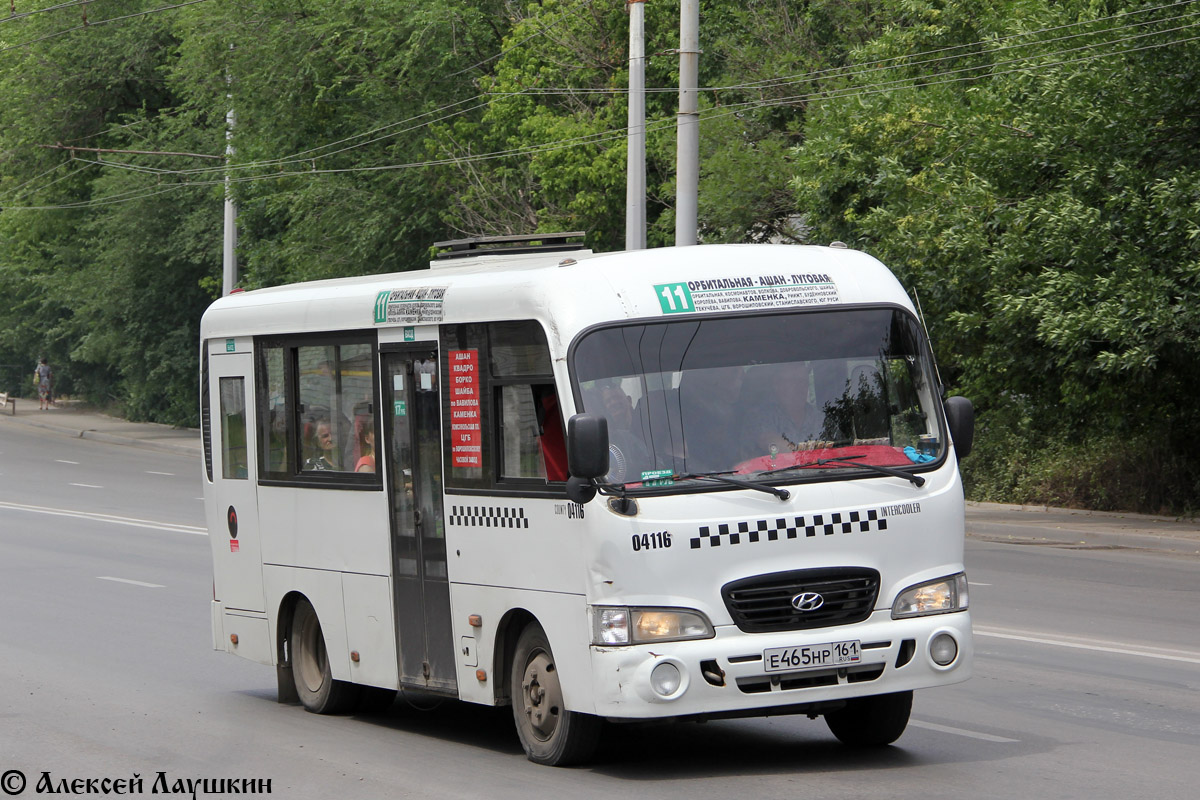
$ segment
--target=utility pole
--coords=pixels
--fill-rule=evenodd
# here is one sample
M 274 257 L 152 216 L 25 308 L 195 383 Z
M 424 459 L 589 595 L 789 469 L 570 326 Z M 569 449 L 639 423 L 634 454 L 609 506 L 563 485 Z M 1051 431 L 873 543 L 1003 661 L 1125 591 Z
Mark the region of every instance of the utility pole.
M 232 104 L 231 88 L 227 95 L 230 106 L 226 119 L 227 126 L 226 133 L 226 154 L 227 166 L 224 182 L 225 193 L 224 208 L 223 264 L 223 295 L 229 295 L 237 285 L 238 275 L 236 251 L 237 234 L 236 229 L 237 208 L 233 199 L 228 164 L 234 152 L 232 140 L 236 119 Z M 231 75 L 227 70 L 227 86 L 231 86 Z M 232 43 L 229 51 L 233 50 Z
M 645 158 L 646 133 L 645 126 L 645 57 L 644 10 L 645 0 L 626 0 L 630 15 L 629 46 L 629 83 L 628 106 L 627 157 L 626 250 L 646 249 L 646 181 Z
M 699 122 L 698 93 L 699 27 L 699 0 L 681 0 L 680 25 L 680 50 L 679 107 L 677 118 L 676 246 L 697 244 L 698 218 Z

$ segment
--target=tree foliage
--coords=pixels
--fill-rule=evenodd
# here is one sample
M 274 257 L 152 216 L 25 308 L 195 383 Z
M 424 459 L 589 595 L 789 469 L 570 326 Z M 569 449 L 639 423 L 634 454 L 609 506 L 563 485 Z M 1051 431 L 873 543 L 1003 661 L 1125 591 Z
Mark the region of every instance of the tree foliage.
M 119 403 L 134 417 L 189 424 L 195 421 L 197 319 L 221 287 L 220 230 L 226 175 L 237 205 L 242 286 L 420 268 L 435 240 L 471 235 L 583 230 L 595 250 L 623 247 L 628 57 L 627 7 L 598 0 L 209 0 L 175 8 L 155 0 L 115 0 L 65 7 L 51 0 L 14 0 L 15 15 L 0 24 L 0 323 L 0 383 L 11 390 L 39 355 L 51 357 L 64 390 Z M 1200 376 L 1200 192 L 1195 4 L 1113 0 L 704 0 L 701 5 L 701 241 L 849 242 L 884 259 L 920 297 L 949 389 L 970 395 L 980 410 L 981 455 L 970 468 L 975 492 L 995 498 L 1054 496 L 1062 474 L 1079 464 L 1106 465 L 1118 441 L 1167 492 L 1144 506 L 1187 508 L 1200 493 L 1200 467 L 1185 445 L 1200 434 L 1200 413 L 1185 392 Z M 673 240 L 678 6 L 646 3 L 649 243 L 659 247 Z M 166 155 L 57 150 L 54 144 Z M 1123 499 L 1063 501 L 1136 505 L 1136 488 Z

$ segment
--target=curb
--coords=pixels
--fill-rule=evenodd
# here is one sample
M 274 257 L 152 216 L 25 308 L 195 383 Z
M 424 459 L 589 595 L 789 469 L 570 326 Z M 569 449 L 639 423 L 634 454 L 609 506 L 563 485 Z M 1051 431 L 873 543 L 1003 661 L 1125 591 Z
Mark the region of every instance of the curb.
M 1062 549 L 1088 550 L 1117 549 L 1145 550 L 1175 555 L 1200 556 L 1200 526 L 1195 521 L 1172 517 L 1039 506 L 1010 505 L 969 501 L 967 505 L 967 538 L 990 542 L 1047 546 Z M 1009 515 L 1005 517 L 991 516 L 996 513 Z
M 1021 505 L 969 500 L 965 502 L 968 509 L 975 508 L 983 510 L 1006 511 L 1015 511 L 1031 513 L 1058 514 L 1099 518 L 1103 519 L 1174 523 L 1196 525 L 1200 528 L 1200 519 L 1175 516 L 1151 515 L 1132 512 L 1114 512 L 1039 505 Z

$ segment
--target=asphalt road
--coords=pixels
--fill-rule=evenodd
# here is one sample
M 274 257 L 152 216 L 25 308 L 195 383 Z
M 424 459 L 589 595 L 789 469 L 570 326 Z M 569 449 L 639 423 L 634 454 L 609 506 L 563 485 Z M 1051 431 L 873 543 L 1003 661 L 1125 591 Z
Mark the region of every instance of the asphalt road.
M 270 779 L 272 796 L 288 798 L 610 796 L 619 793 L 668 798 L 918 797 L 923 798 L 1125 798 L 1191 796 L 1200 770 L 1200 560 L 1186 537 L 1165 549 L 1138 534 L 1109 531 L 1092 538 L 1087 525 L 1121 527 L 1110 518 L 1061 520 L 1019 513 L 1015 522 L 972 522 L 967 555 L 977 639 L 976 677 L 964 684 L 917 694 L 911 727 L 895 747 L 860 753 L 838 745 L 821 722 L 791 717 L 685 725 L 612 728 L 595 765 L 565 770 L 538 767 L 524 760 L 507 712 L 447 702 L 434 709 L 400 701 L 386 714 L 323 718 L 275 703 L 273 670 L 210 650 L 211 571 L 200 498 L 200 467 L 193 457 L 80 439 L 0 421 L 0 773 L 23 772 L 28 798 L 45 772 L 54 781 L 140 778 L 146 795 L 162 772 L 169 788 L 186 779 Z M 0 789 L 15 788 L 16 776 L 4 774 Z

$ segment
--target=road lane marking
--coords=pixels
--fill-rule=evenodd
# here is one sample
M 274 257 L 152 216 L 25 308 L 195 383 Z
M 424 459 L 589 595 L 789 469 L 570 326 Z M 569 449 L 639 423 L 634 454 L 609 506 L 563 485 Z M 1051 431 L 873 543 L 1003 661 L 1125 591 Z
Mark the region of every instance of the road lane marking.
M 175 473 L 155 471 L 146 471 L 146 474 L 165 476 L 174 476 Z
M 1200 654 L 1193 651 L 1137 645 L 1120 642 L 1087 639 L 1076 637 L 1057 637 L 1053 634 L 1029 632 L 974 627 L 974 635 L 980 636 L 1094 651 L 1185 663 L 1200 664 Z
M 74 465 L 79 465 L 80 462 L 62 459 L 56 459 L 56 462 L 59 463 Z
M 145 582 L 108 576 L 100 576 L 96 579 L 139 586 L 149 588 L 165 588 L 165 586 L 163 585 Z
M 910 719 L 908 725 L 937 732 L 952 734 L 994 743 L 1015 743 L 1019 740 L 963 729 Z
M 206 528 L 202 527 L 97 513 L 37 506 L 0 501 L 0 508 L 21 511 L 97 521 L 128 526 L 207 536 L 208 532 Z
M 90 488 L 99 489 L 104 488 L 103 486 L 80 483 L 69 483 L 69 485 L 77 487 L 86 488 Z

